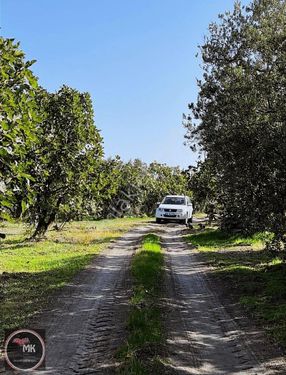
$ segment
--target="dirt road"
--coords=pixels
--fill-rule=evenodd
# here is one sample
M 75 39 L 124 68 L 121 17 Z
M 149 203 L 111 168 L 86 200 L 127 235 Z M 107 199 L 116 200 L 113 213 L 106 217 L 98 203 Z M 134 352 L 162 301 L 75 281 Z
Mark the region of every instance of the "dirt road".
M 200 259 L 199 255 L 182 240 L 182 229 L 170 224 L 165 226 L 162 236 L 166 259 L 166 271 L 167 297 L 165 301 L 167 314 L 166 320 L 168 359 L 167 357 L 166 373 L 176 374 L 221 375 L 233 375 L 237 374 L 254 375 L 286 374 L 286 364 L 278 350 L 269 344 L 261 332 L 245 317 L 240 317 L 241 311 L 227 311 L 227 307 L 221 302 L 216 293 L 216 286 L 211 284 L 208 277 L 209 269 Z
M 30 328 L 42 328 L 46 330 L 46 370 L 32 372 L 40 375 L 111 374 L 115 373 L 116 363 L 113 355 L 126 337 L 126 324 L 131 284 L 129 269 L 131 258 L 142 236 L 147 233 L 157 231 L 161 236 L 165 252 L 166 268 L 166 280 L 165 297 L 163 301 L 165 323 L 167 336 L 166 356 L 165 361 L 165 374 L 222 375 L 235 375 L 239 374 L 254 375 L 286 374 L 286 365 L 278 351 L 268 343 L 264 336 L 246 319 L 241 319 L 237 312 L 229 312 L 227 307 L 218 297 L 208 277 L 209 269 L 200 259 L 199 255 L 182 240 L 182 226 L 172 224 L 158 225 L 152 223 L 132 230 L 119 240 L 113 243 L 98 256 L 87 269 L 78 274 L 73 283 L 63 288 L 49 308 L 34 319 Z
M 114 243 L 101 253 L 88 268 L 83 271 L 74 279 L 73 283 L 64 288 L 55 300 L 54 304 L 32 322 L 31 327 L 46 329 L 46 371 L 34 371 L 33 374 L 47 375 L 100 374 L 115 372 L 114 353 L 125 337 L 125 328 L 130 287 L 129 268 L 131 257 L 143 235 L 151 230 L 149 225 L 132 230 Z

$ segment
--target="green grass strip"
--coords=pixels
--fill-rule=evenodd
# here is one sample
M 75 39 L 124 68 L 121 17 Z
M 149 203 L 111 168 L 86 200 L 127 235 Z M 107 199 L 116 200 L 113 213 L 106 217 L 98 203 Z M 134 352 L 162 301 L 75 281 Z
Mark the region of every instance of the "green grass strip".
M 192 243 L 194 245 L 198 246 L 200 250 L 205 250 L 210 251 L 215 250 L 218 248 L 227 248 L 239 246 L 251 246 L 255 248 L 262 248 L 265 244 L 266 241 L 271 239 L 273 235 L 268 232 L 259 232 L 252 235 L 246 236 L 240 234 L 236 234 L 224 232 L 219 229 L 208 228 L 204 231 L 199 233 L 195 233 L 190 235 L 186 237 L 187 241 Z
M 120 374 L 137 375 L 155 373 L 160 373 L 159 369 L 160 365 L 158 358 L 163 338 L 163 331 L 160 306 L 159 301 L 161 294 L 163 271 L 163 256 L 159 237 L 153 234 L 149 234 L 144 237 L 141 249 L 137 252 L 133 258 L 131 267 L 133 279 L 133 295 L 130 301 L 131 305 L 128 321 L 128 329 L 129 333 L 126 344 L 119 350 L 119 356 L 123 361 L 123 365 L 120 370 Z

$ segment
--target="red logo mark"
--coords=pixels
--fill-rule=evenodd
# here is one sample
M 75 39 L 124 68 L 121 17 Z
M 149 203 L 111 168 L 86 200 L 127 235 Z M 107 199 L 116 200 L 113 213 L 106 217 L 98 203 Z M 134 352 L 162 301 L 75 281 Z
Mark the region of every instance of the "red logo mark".
M 21 338 L 14 338 L 12 342 L 20 346 L 22 346 L 30 343 L 30 342 L 29 338 L 25 338 L 19 339 Z

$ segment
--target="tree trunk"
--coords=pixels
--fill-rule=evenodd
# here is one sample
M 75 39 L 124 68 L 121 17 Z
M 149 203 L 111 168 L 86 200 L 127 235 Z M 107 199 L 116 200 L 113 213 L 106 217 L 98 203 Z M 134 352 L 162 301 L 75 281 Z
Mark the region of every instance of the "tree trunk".
M 54 212 L 47 217 L 44 216 L 40 217 L 35 230 L 33 234 L 30 238 L 32 240 L 39 239 L 44 236 L 49 226 L 55 219 L 56 214 Z

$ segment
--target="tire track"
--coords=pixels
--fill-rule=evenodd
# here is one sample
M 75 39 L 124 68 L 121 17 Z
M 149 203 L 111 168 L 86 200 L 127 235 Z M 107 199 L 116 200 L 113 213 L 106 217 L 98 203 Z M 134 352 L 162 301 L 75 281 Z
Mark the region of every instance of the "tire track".
M 114 373 L 117 364 L 114 359 L 116 348 L 123 342 L 125 335 L 126 314 L 128 309 L 128 303 L 130 288 L 130 280 L 129 269 L 131 258 L 143 235 L 150 230 L 150 226 L 146 225 L 132 230 L 101 252 L 87 268 L 78 274 L 70 285 L 64 287 L 57 297 L 52 306 L 40 315 L 31 323 L 31 327 L 46 329 L 46 371 L 34 371 L 33 374 L 46 375 L 106 374 Z
M 209 284 L 207 277 L 208 267 L 201 261 L 199 256 L 182 240 L 182 230 L 177 226 L 169 224 L 163 228 L 165 232 L 162 236 L 162 240 L 165 250 L 166 272 L 166 284 L 167 296 L 164 302 L 166 309 L 167 351 L 168 353 L 165 366 L 166 374 L 231 375 L 243 374 L 248 375 L 263 375 L 286 374 L 286 363 L 278 352 L 275 356 L 258 355 L 258 337 L 257 332 L 245 332 L 238 325 L 219 300 L 213 290 L 214 286 Z M 271 345 L 265 341 L 266 346 Z M 259 347 L 264 345 L 260 342 Z

